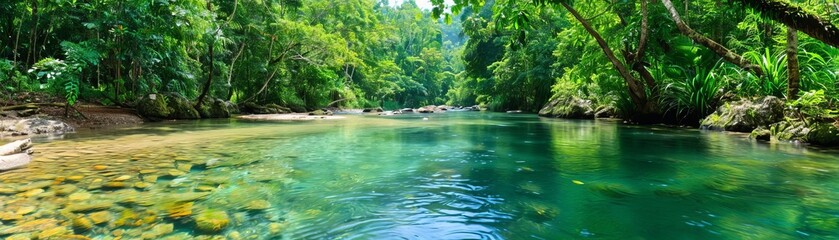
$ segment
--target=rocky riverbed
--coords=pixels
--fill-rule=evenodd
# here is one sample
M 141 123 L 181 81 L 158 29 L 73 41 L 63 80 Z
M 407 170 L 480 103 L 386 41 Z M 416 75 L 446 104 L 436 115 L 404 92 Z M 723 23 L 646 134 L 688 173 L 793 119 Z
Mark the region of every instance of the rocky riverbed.
M 36 158 L 28 167 L 0 173 L 0 238 L 9 239 L 266 239 L 280 236 L 287 225 L 285 213 L 276 208 L 274 196 L 288 184 L 293 170 L 286 165 L 284 156 L 261 156 L 263 146 L 238 145 L 233 142 L 246 137 L 241 134 L 208 131 L 201 134 L 171 136 L 137 135 L 122 136 L 109 139 L 39 143 Z M 234 149 L 245 154 L 229 155 Z

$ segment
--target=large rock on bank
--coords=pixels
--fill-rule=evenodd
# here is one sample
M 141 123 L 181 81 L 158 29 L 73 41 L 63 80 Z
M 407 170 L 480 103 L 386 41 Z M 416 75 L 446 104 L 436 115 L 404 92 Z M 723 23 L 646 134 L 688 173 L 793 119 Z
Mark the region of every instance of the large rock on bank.
M 836 124 L 822 123 L 817 123 L 812 126 L 807 136 L 807 142 L 815 145 L 828 146 L 839 146 L 839 128 Z
M 776 97 L 771 96 L 756 100 L 743 100 L 725 103 L 717 109 L 718 110 L 701 121 L 701 128 L 705 129 L 730 131 L 739 132 L 750 132 L 759 127 L 767 127 L 771 124 L 784 120 L 784 102 Z
M 595 112 L 591 101 L 572 96 L 565 96 L 555 98 L 539 111 L 539 115 L 545 117 L 567 118 L 572 119 L 593 119 L 595 116 Z
M 48 134 L 62 134 L 72 132 L 74 132 L 74 128 L 64 122 L 39 118 L 29 118 L 25 119 L 14 119 L 0 120 L 0 136 L 10 135 L 13 136 L 29 135 Z
M 229 117 L 231 113 L 231 106 L 236 106 L 219 99 L 206 98 L 199 110 L 193 108 L 195 104 L 183 96 L 177 93 L 163 93 L 161 94 L 150 94 L 142 98 L 137 105 L 137 110 L 140 115 L 151 120 L 180 119 L 220 118 L 225 118 Z M 235 108 L 232 111 L 239 112 Z

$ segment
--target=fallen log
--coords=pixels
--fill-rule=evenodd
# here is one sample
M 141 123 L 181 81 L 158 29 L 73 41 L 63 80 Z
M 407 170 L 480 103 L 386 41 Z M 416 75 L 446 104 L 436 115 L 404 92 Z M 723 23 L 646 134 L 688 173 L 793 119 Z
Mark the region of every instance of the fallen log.
M 4 171 L 13 169 L 21 167 L 26 165 L 31 162 L 31 155 L 33 152 L 31 149 L 31 142 L 30 138 L 25 140 L 20 140 L 1 146 L 0 147 L 0 171 Z

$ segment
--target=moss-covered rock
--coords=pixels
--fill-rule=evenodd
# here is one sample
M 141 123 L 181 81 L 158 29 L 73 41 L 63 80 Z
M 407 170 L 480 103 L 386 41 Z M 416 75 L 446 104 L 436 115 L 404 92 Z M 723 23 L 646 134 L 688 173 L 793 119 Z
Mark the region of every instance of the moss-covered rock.
M 545 117 L 567 118 L 572 119 L 593 119 L 595 115 L 595 112 L 592 106 L 592 102 L 589 100 L 581 99 L 574 96 L 560 96 L 555 98 L 539 111 L 539 115 Z
M 156 94 L 150 94 L 140 99 L 137 105 L 137 109 L 138 113 L 142 116 L 153 120 L 166 119 L 171 113 L 164 95 Z
M 740 132 L 751 132 L 758 127 L 762 126 L 767 127 L 771 124 L 782 121 L 784 116 L 784 102 L 776 97 L 772 96 L 768 96 L 758 100 L 743 100 L 725 103 L 717 109 L 718 110 L 701 121 L 701 127 L 704 129 Z
M 807 141 L 812 144 L 816 145 L 827 146 L 839 146 L 839 128 L 835 124 L 821 123 L 817 123 L 812 126 L 810 131 L 807 136 Z
M 177 93 L 168 93 L 164 95 L 167 97 L 167 104 L 171 112 L 169 119 L 199 119 L 200 115 L 197 110 L 193 107 L 193 103 L 191 102 L 185 97 Z
M 269 104 L 262 106 L 252 102 L 248 102 L 242 105 L 241 112 L 245 113 L 258 114 L 279 114 L 290 113 L 291 109 L 274 104 Z
M 228 104 L 224 101 L 220 99 L 211 99 L 209 98 L 204 100 L 204 102 L 199 110 L 199 113 L 202 118 L 226 118 L 230 117 L 230 112 L 228 108 Z
M 751 139 L 753 139 L 765 141 L 770 141 L 771 139 L 771 134 L 770 130 L 763 127 L 758 127 L 758 128 L 752 131 L 749 137 Z
M 769 130 L 772 137 L 780 141 L 806 141 L 810 130 L 803 122 L 797 121 L 795 122 L 783 121 L 771 125 Z
M 235 104 L 229 101 L 224 101 L 224 105 L 225 104 L 227 109 L 230 114 L 238 114 L 241 112 L 238 106 L 238 105 Z
M 199 119 L 200 117 L 199 113 L 193 108 L 193 104 L 183 96 L 177 93 L 164 93 L 160 94 L 150 94 L 144 97 L 138 102 L 137 107 L 138 113 L 145 118 L 155 121 L 167 119 Z
M 333 115 L 333 112 L 329 110 L 323 109 L 319 109 L 321 110 L 316 110 L 309 113 L 309 115 L 314 116 L 329 116 Z
M 196 229 L 202 232 L 207 233 L 217 233 L 226 228 L 229 223 L 229 217 L 227 213 L 223 211 L 209 209 L 201 211 L 195 217 Z

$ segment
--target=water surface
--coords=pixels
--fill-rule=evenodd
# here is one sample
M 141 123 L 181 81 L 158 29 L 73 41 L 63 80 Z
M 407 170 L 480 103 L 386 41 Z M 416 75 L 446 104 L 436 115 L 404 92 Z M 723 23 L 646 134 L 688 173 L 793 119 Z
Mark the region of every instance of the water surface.
M 157 238 L 219 235 L 230 238 L 289 239 L 829 239 L 839 237 L 839 182 L 836 175 L 839 165 L 836 153 L 784 144 L 757 143 L 736 135 L 670 128 L 629 126 L 607 121 L 575 121 L 490 113 L 448 113 L 428 115 L 411 114 L 393 117 L 353 116 L 340 120 L 305 122 L 196 121 L 149 124 L 137 128 L 80 133 L 59 139 L 40 139 L 38 159 L 28 168 L 0 175 L 0 182 L 13 193 L 0 194 L 0 212 L 16 212 L 25 206 L 37 206 L 39 210 L 22 215 L 24 219 L 4 221 L 0 229 L 39 219 L 54 219 L 74 234 L 103 238 L 146 234 L 159 230 Z M 201 213 L 222 212 L 225 225 L 211 231 L 196 230 Z M 87 230 L 69 223 L 104 212 L 112 218 Z M 79 203 L 115 203 L 100 209 L 77 211 Z M 24 196 L 37 181 L 53 181 L 34 196 Z M 71 193 L 90 193 L 90 199 L 71 201 Z M 138 215 L 124 222 L 126 211 Z

